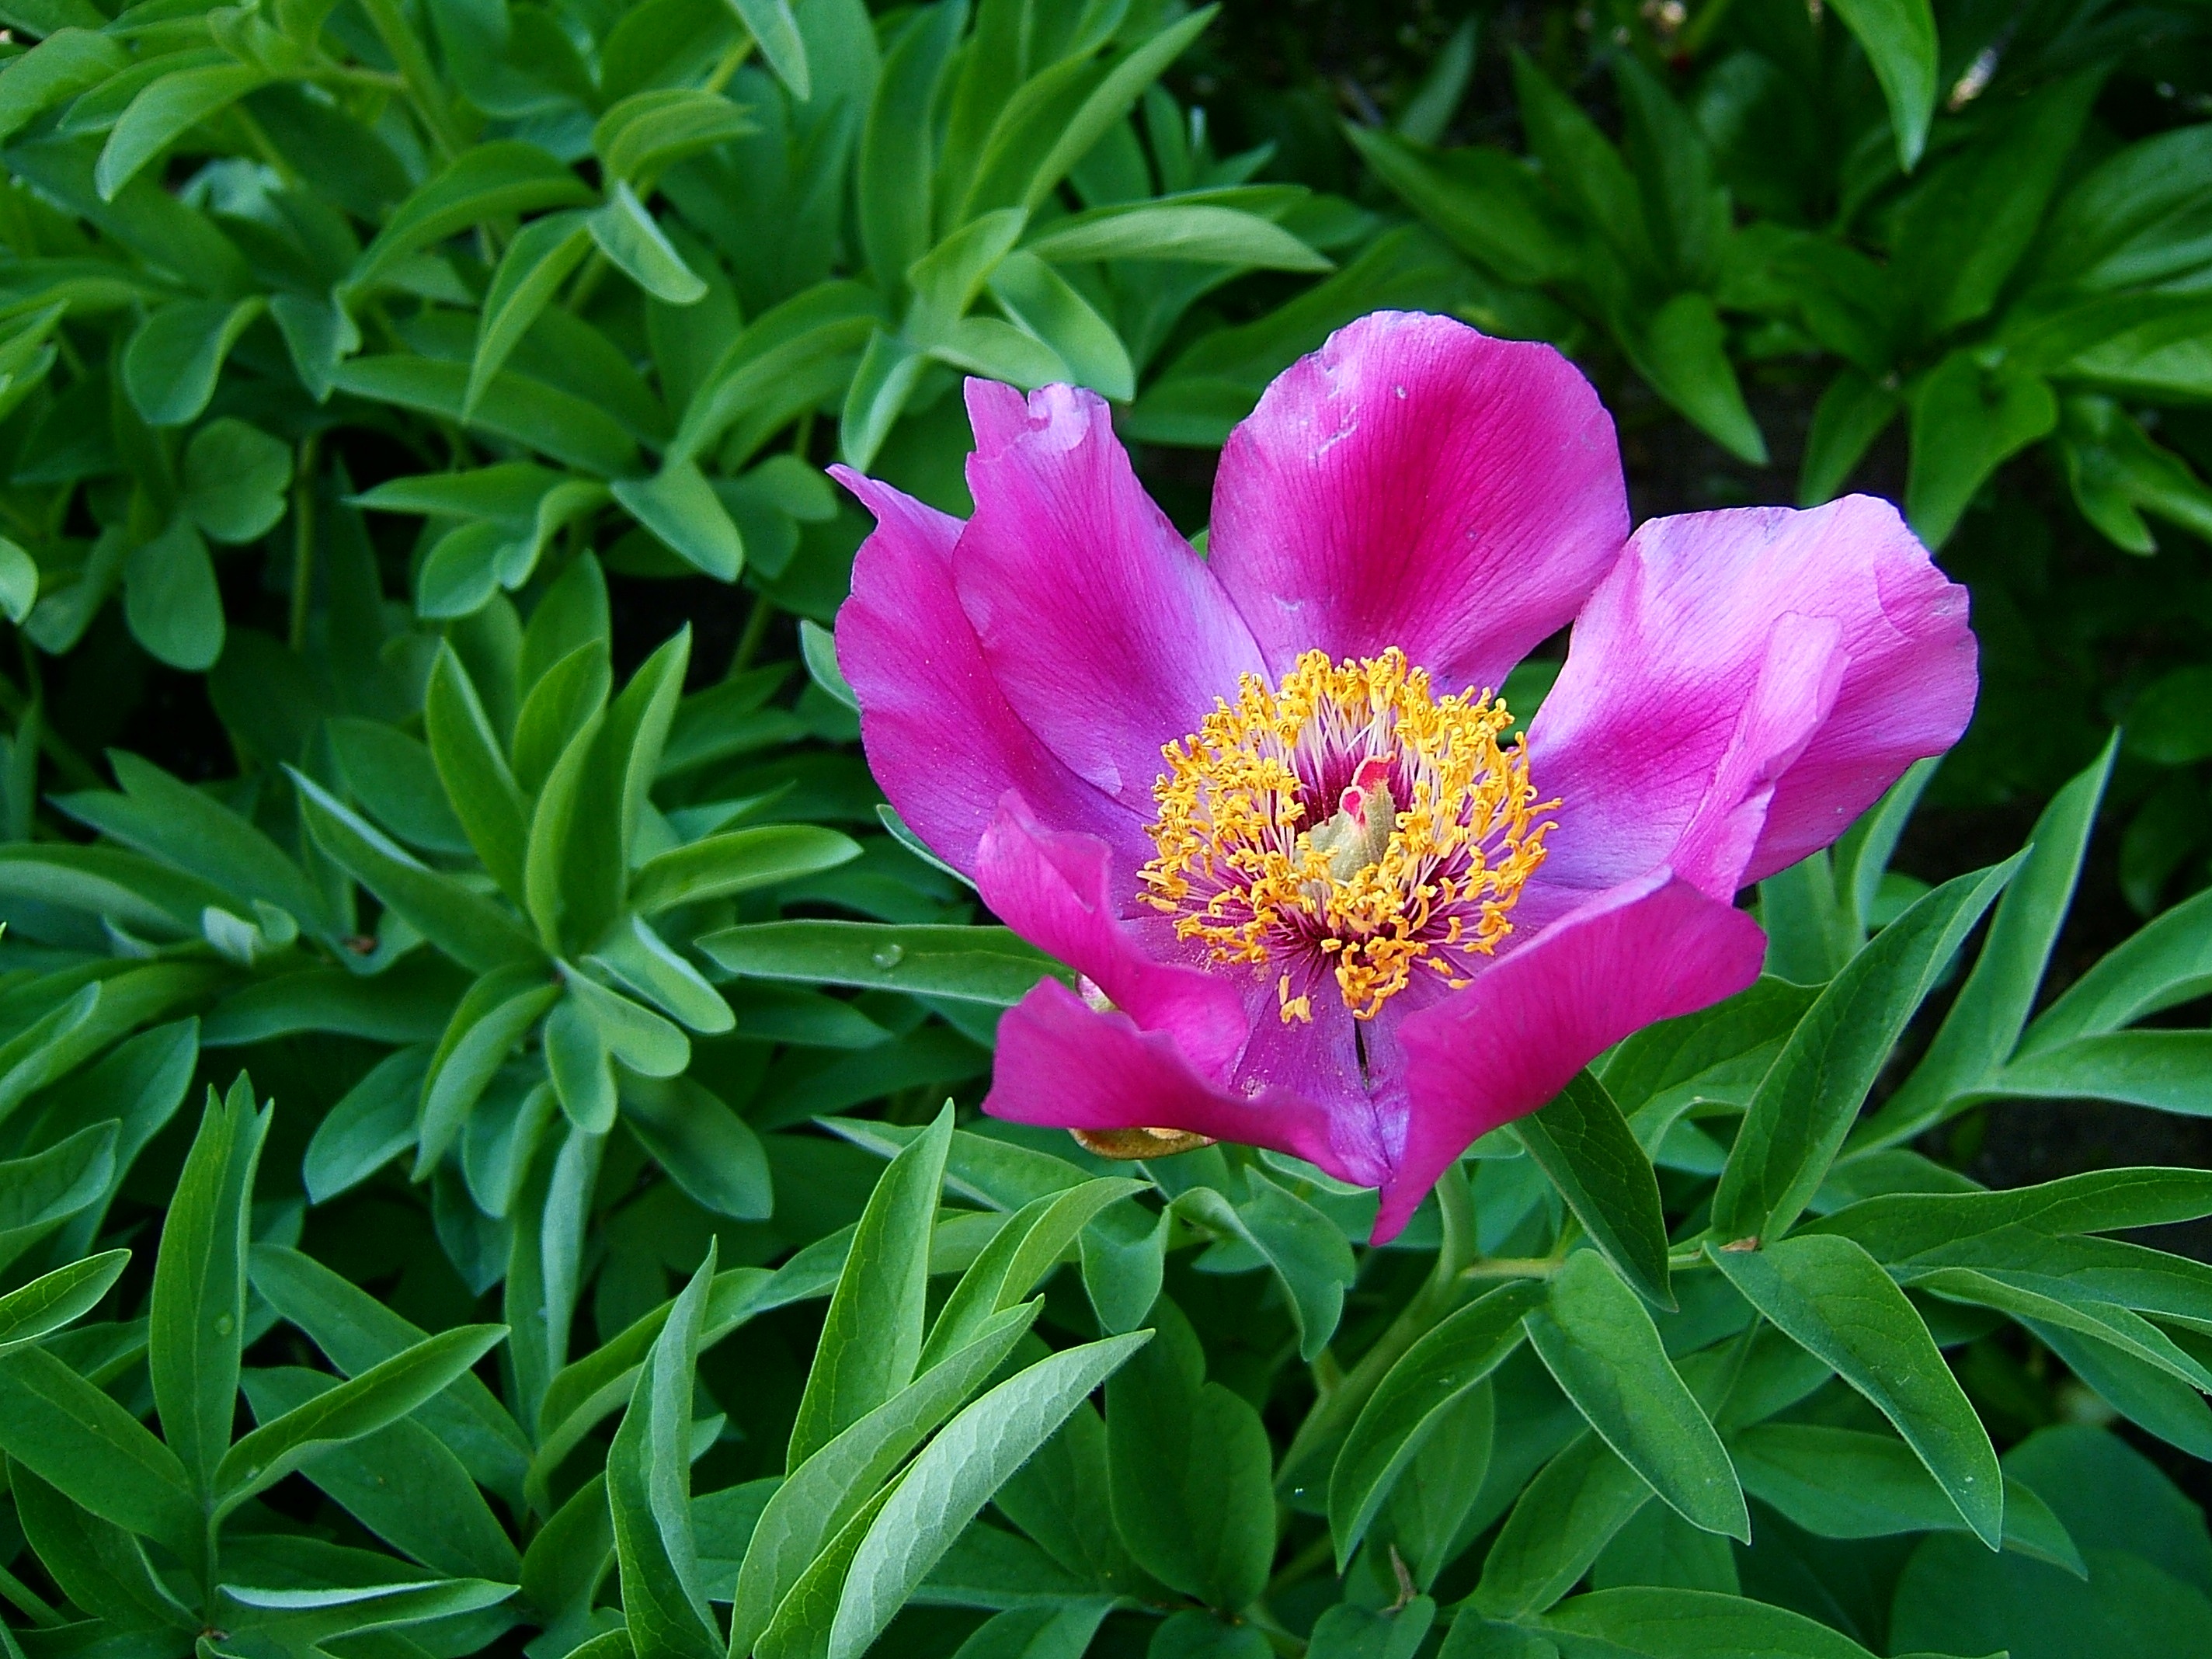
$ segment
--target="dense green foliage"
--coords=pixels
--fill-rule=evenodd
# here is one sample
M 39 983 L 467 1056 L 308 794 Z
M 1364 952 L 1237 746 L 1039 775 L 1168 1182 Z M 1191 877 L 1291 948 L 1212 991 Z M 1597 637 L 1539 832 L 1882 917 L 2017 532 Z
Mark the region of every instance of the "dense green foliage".
M 2212 1446 L 2212 1267 L 2109 1235 L 2212 1216 L 2212 1172 L 2100 1166 L 1990 1192 L 1964 1170 L 1997 1102 L 2212 1116 L 2212 72 L 2201 4 L 1746 0 L 1439 15 L 1096 0 L 0 0 L 0 598 L 21 653 L 0 682 L 0 1645 L 33 1659 L 452 1659 L 487 1648 L 596 1659 L 1416 1659 L 2212 1652 L 2212 1539 L 2193 1504 Z M 1913 773 L 1835 848 L 1763 885 L 1770 975 L 1738 999 L 1628 1039 L 1538 1115 L 1479 1144 L 1390 1248 L 1365 1248 L 1375 1200 L 1280 1156 L 1222 1147 L 1131 1165 L 975 1115 L 998 1014 L 1055 966 L 997 927 L 880 802 L 826 635 L 867 520 L 819 471 L 841 458 L 963 512 L 959 374 L 1093 386 L 1193 532 L 1209 455 L 1270 378 L 1339 324 L 1381 307 L 1436 309 L 1570 351 L 1620 414 L 1633 487 L 1656 511 L 1882 489 L 1973 591 L 1985 691 L 1961 750 Z

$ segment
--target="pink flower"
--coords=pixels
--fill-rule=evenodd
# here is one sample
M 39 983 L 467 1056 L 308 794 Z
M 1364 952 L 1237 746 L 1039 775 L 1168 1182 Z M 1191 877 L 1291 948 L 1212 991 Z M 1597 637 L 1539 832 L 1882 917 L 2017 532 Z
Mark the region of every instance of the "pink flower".
M 1832 842 L 1912 760 L 1947 750 L 1966 725 L 1977 685 L 1965 590 L 1946 580 L 1888 502 L 1856 495 L 1808 512 L 1752 507 L 1650 521 L 1631 537 L 1613 424 L 1586 380 L 1550 347 L 1495 340 L 1437 316 L 1380 313 L 1351 325 L 1276 380 L 1222 452 L 1206 556 L 1189 547 L 1138 484 L 1099 398 L 1061 385 L 1030 393 L 971 380 L 973 517 L 963 524 L 862 476 L 838 474 L 877 516 L 836 633 L 872 769 L 896 809 L 1013 930 L 1080 971 L 1082 994 L 1048 980 L 1004 1017 L 987 1111 L 1092 1133 L 1149 1127 L 1276 1148 L 1382 1192 L 1376 1238 L 1392 1237 L 1444 1168 L 1480 1134 L 1543 1105 L 1600 1051 L 1644 1025 L 1725 999 L 1757 976 L 1765 940 L 1735 894 Z M 1521 743 L 1491 692 L 1525 653 L 1571 621 L 1567 662 Z

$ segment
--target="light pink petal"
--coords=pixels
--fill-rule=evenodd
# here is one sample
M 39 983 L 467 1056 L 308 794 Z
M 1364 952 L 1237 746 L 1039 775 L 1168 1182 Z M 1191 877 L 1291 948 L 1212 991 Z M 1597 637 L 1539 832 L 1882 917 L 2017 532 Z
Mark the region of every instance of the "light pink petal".
M 1740 991 L 1757 978 L 1764 955 L 1765 936 L 1749 916 L 1662 868 L 1592 901 L 1480 974 L 1468 988 L 1406 1021 L 1400 1029 L 1409 1100 L 1402 1139 L 1383 1192 L 1374 1237 L 1378 1243 L 1395 1235 L 1447 1165 L 1480 1135 L 1547 1104 L 1596 1054 L 1644 1025 L 1702 1008 Z
M 992 1085 L 984 1110 L 1007 1121 L 1083 1129 L 1168 1128 L 1289 1152 L 1342 1179 L 1373 1185 L 1382 1171 L 1364 1155 L 1369 1143 L 1358 1128 L 1347 1141 L 1328 1109 L 1287 1090 L 1260 1086 L 1250 1091 L 1213 1083 L 1200 1073 L 1169 1033 L 1142 1030 L 1126 1014 L 1094 1012 L 1059 981 L 1041 982 L 1000 1021 Z
M 836 641 L 839 665 L 860 702 L 864 747 L 872 772 L 895 809 L 925 842 L 964 874 L 975 872 L 978 842 L 1006 790 L 1017 789 L 1038 813 L 1054 823 L 1097 834 L 1139 861 L 1152 852 L 1139 820 L 1070 773 L 1017 717 L 991 675 L 952 586 L 951 562 L 960 523 L 881 483 L 836 466 L 830 471 L 876 515 L 878 524 L 855 556 L 852 594 L 837 615 Z
M 1976 689 L 1976 644 L 1966 625 L 1966 591 L 1946 580 L 1888 502 L 1856 495 L 1814 510 L 1741 509 L 1656 520 L 1642 526 L 1577 622 L 1567 664 L 1529 729 L 1532 781 L 1544 794 L 1561 797 L 1547 858 L 1515 920 L 1530 923 L 1663 863 L 1718 898 L 1832 842 L 1912 761 L 1948 749 L 1970 717 Z
M 1244 1042 L 1247 1022 L 1235 987 L 1227 978 L 1193 967 L 1155 960 L 1146 951 L 1137 929 L 1119 918 L 1111 854 L 1106 844 L 1093 836 L 1049 830 L 1038 822 L 1018 796 L 1010 793 L 980 843 L 977 888 L 992 911 L 1018 935 L 1086 975 L 1114 1006 L 1127 1012 L 1141 1029 L 1169 1032 L 1196 1067 L 1208 1077 L 1224 1078 Z
M 1148 819 L 1164 745 L 1193 732 L 1218 697 L 1234 697 L 1241 673 L 1261 667 L 1258 649 L 1217 579 L 1138 484 L 1102 399 L 1088 391 L 1050 385 L 1028 396 L 994 383 L 969 380 L 967 396 L 979 446 L 967 464 L 976 512 L 962 535 L 954 563 L 956 588 L 994 675 L 1021 720 L 1079 776 Z
M 1348 325 L 1278 378 L 1224 446 L 1215 489 L 1208 556 L 1279 676 L 1302 652 L 1316 647 L 1340 659 L 1400 646 L 1447 690 L 1496 685 L 1528 649 L 1567 623 L 1620 552 L 1629 525 L 1612 420 L 1582 374 L 1549 345 L 1495 340 L 1447 317 L 1379 312 Z

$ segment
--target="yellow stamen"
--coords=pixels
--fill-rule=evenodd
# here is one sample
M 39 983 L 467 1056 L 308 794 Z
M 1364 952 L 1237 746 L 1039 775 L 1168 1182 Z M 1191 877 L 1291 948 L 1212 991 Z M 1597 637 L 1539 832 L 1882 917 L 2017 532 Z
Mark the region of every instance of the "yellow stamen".
M 1511 931 L 1508 914 L 1544 855 L 1545 813 L 1559 803 L 1537 800 L 1522 742 L 1500 746 L 1512 718 L 1488 693 L 1434 696 L 1428 675 L 1394 647 L 1378 657 L 1333 663 L 1323 652 L 1308 652 L 1273 690 L 1256 674 L 1243 677 L 1235 704 L 1218 701 L 1197 732 L 1163 750 L 1167 767 L 1154 786 L 1159 818 L 1149 827 L 1158 852 L 1140 873 L 1148 902 L 1174 918 L 1178 938 L 1200 941 L 1214 962 L 1265 967 L 1294 957 L 1328 967 L 1354 1016 L 1370 1019 L 1424 967 L 1454 987 Z M 1292 994 L 1298 975 L 1282 972 L 1276 988 L 1283 1021 L 1311 1019 L 1310 994 Z M 1331 781 L 1341 787 L 1341 804 L 1320 792 Z

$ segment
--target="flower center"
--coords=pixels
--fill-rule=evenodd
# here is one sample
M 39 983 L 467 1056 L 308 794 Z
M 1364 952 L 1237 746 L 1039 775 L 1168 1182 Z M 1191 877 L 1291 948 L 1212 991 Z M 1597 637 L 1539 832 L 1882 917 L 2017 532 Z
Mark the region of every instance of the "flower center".
M 1324 652 L 1308 652 L 1274 690 L 1258 675 L 1243 676 L 1235 704 L 1218 701 L 1197 732 L 1163 749 L 1167 768 L 1153 787 L 1159 817 L 1149 828 L 1158 852 L 1140 873 L 1147 902 L 1172 918 L 1178 939 L 1200 942 L 1213 962 L 1276 969 L 1282 1019 L 1310 1019 L 1310 988 L 1328 971 L 1355 1017 L 1369 1020 L 1424 967 L 1455 988 L 1511 929 L 1507 915 L 1544 855 L 1542 813 L 1559 803 L 1538 801 L 1522 742 L 1498 743 L 1513 722 L 1504 704 L 1484 693 L 1435 697 L 1428 675 L 1394 647 L 1377 657 L 1332 663 Z

